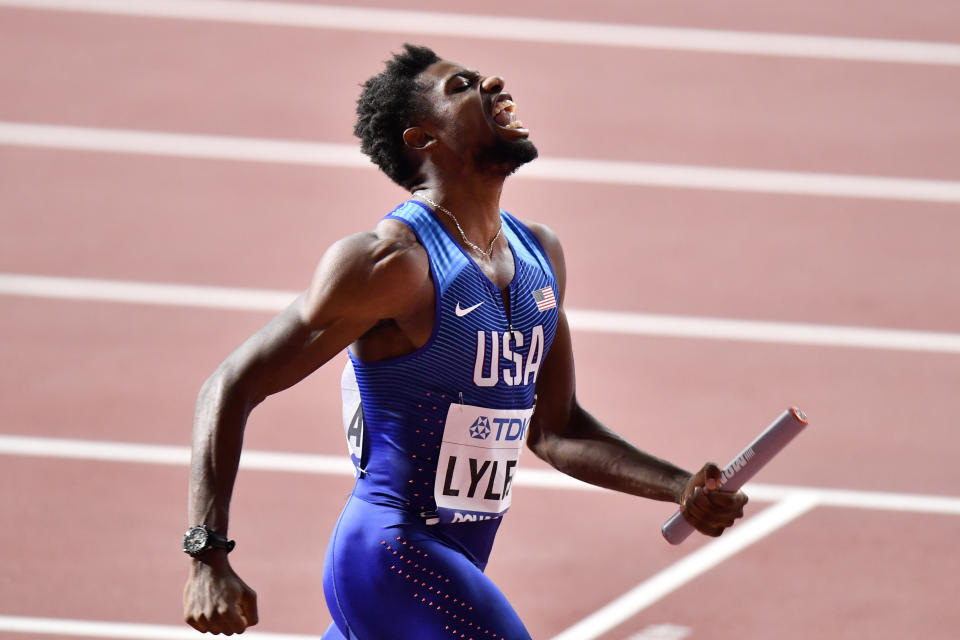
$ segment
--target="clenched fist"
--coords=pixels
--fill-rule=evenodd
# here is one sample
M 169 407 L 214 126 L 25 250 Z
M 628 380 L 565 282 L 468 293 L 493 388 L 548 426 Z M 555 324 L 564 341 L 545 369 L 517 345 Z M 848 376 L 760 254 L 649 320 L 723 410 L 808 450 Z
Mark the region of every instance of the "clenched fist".
M 681 512 L 685 520 L 697 530 L 707 535 L 715 537 L 720 536 L 724 529 L 732 525 L 736 519 L 743 516 L 743 508 L 749 499 L 741 492 L 731 493 L 719 489 L 722 471 L 715 463 L 708 463 L 693 475 L 684 490 L 681 503 Z
M 257 624 L 258 618 L 255 592 L 239 578 L 230 566 L 225 553 L 219 550 L 212 550 L 199 559 L 194 559 L 189 577 L 184 589 L 183 600 L 185 622 L 201 632 L 230 635 L 243 632 L 246 628 Z

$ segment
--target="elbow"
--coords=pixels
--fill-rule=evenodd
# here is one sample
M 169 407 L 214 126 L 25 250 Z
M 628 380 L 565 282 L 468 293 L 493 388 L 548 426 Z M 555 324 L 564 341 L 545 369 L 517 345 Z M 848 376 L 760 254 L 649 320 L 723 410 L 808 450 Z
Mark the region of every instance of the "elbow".
M 206 380 L 201 387 L 198 396 L 198 403 L 203 404 L 207 404 L 211 402 L 215 402 L 232 395 L 232 391 L 236 388 L 239 378 L 236 373 L 225 362 L 218 367 Z
M 549 464 L 552 468 L 557 468 L 556 458 L 554 451 L 557 440 L 556 436 L 551 432 L 544 428 L 542 424 L 538 424 L 533 426 L 528 432 L 527 443 L 527 447 L 540 459 Z
M 528 432 L 527 446 L 537 457 L 546 462 L 552 467 L 560 471 L 564 471 L 564 461 L 569 454 L 567 444 L 576 438 L 578 418 L 583 412 L 579 405 L 574 400 L 562 414 L 535 416 L 535 420 Z
M 545 441 L 546 439 L 542 431 L 538 429 L 532 429 L 528 432 L 527 443 L 527 447 L 539 458 L 549 463 L 550 462 Z
M 246 411 L 250 411 L 264 399 L 259 398 L 248 382 L 243 369 L 228 359 L 221 364 L 204 382 L 198 394 L 198 407 L 205 406 L 222 406 L 238 402 Z

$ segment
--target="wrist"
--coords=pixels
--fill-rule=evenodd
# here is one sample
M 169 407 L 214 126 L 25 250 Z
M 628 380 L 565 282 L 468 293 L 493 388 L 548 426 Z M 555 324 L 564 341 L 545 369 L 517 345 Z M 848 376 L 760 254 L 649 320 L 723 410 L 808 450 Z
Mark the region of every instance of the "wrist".
M 190 561 L 191 569 L 191 573 L 195 574 L 213 571 L 218 572 L 230 567 L 228 556 L 226 551 L 222 549 L 212 549 L 200 556 L 191 557 Z
M 673 499 L 674 502 L 682 507 L 686 493 L 687 488 L 694 474 L 682 470 L 678 470 L 678 473 L 674 476 L 672 489 L 674 498 Z

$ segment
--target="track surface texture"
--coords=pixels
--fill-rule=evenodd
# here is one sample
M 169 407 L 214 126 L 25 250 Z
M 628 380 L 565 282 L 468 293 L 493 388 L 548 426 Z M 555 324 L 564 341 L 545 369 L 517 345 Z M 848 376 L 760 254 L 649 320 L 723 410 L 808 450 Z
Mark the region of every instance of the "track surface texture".
M 445 57 L 504 77 L 546 165 L 576 161 L 583 172 L 564 180 L 523 167 L 504 189 L 503 208 L 554 228 L 566 247 L 573 326 L 579 398 L 592 412 L 639 446 L 691 469 L 710 459 L 724 463 L 785 407 L 799 405 L 812 425 L 756 479 L 745 519 L 715 541 L 697 535 L 673 548 L 658 533 L 673 508 L 563 481 L 527 452 L 489 569 L 538 640 L 829 639 L 956 638 L 960 521 L 956 401 L 960 380 L 960 4 L 950 0 L 771 3 L 756 0 L 595 2 L 342 0 L 336 21 L 328 5 L 304 2 L 0 2 L 0 565 L 0 640 L 85 637 L 200 638 L 180 621 L 180 596 L 188 562 L 178 549 L 185 522 L 187 457 L 194 399 L 204 379 L 235 345 L 266 322 L 290 293 L 304 289 L 325 246 L 347 234 L 369 228 L 406 196 L 372 168 L 349 160 L 354 105 L 361 82 L 406 41 L 428 44 Z M 251 417 L 232 509 L 233 565 L 259 595 L 261 623 L 248 634 L 274 640 L 317 639 L 329 623 L 319 579 L 327 538 L 352 484 L 339 417 L 340 357 L 295 388 L 267 401 Z M 721 334 L 728 319 L 799 331 L 814 327 L 839 336 L 835 343 Z M 320 162 L 240 156 L 263 140 L 334 149 Z M 868 179 L 888 192 L 854 196 L 808 190 L 810 176 Z M 925 337 L 930 347 L 863 346 L 854 339 L 873 329 Z M 232 298 L 226 306 L 183 298 L 188 287 L 223 287 Z M 204 157 L 156 146 L 181 134 L 219 152 Z M 638 182 L 628 173 L 647 168 L 677 170 L 687 182 Z M 82 145 L 39 135 L 43 127 L 82 128 Z M 159 134 L 122 152 L 103 141 L 137 132 Z M 937 198 L 912 196 L 906 183 L 941 189 Z M 700 169 L 721 169 L 719 182 L 697 183 Z M 785 190 L 764 187 L 785 173 L 798 179 Z M 635 328 L 651 318 L 665 319 L 666 331 Z M 758 170 L 756 181 L 730 179 L 732 170 Z M 702 336 L 678 330 L 688 320 L 708 327 Z M 120 290 L 129 292 L 108 301 L 90 290 Z M 602 327 L 588 312 L 617 312 Z M 159 297 L 157 284 L 178 285 L 174 296 Z M 736 50 L 705 44 L 722 35 Z M 616 26 L 628 41 L 610 44 Z M 558 36 L 569 25 L 579 42 Z M 199 18 L 191 6 L 217 9 Z M 611 179 L 612 162 L 628 177 Z

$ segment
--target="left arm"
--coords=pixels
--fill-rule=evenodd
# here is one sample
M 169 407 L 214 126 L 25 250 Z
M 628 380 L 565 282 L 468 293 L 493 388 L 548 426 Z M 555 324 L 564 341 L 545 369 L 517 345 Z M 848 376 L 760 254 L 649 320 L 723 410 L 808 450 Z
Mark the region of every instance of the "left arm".
M 533 452 L 559 471 L 595 485 L 655 500 L 679 502 L 692 474 L 668 462 L 642 451 L 605 426 L 580 405 L 575 396 L 573 362 L 568 323 L 561 308 L 557 330 L 551 349 L 538 377 L 537 388 L 537 405 L 528 433 L 528 445 Z
M 580 405 L 575 395 L 575 373 L 569 326 L 563 309 L 566 275 L 562 249 L 554 234 L 541 225 L 529 225 L 549 253 L 558 284 L 559 314 L 557 330 L 549 353 L 541 369 L 537 383 L 537 406 L 528 431 L 528 446 L 539 457 L 560 471 L 591 484 L 655 500 L 674 502 L 680 505 L 685 517 L 696 529 L 716 537 L 737 518 L 742 516 L 742 509 L 747 500 L 745 494 L 719 491 L 720 468 L 710 462 L 694 474 L 639 449 L 602 424 Z

